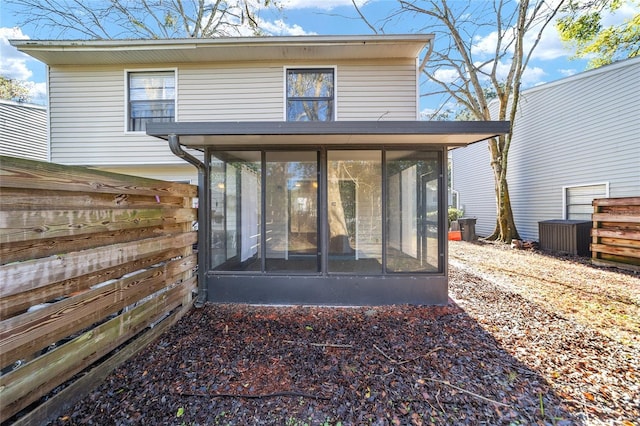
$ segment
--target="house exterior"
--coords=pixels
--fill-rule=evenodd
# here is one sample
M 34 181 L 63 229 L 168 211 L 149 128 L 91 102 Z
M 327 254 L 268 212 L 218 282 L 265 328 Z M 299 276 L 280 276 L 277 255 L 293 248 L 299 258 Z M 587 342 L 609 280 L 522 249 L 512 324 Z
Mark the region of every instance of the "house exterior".
M 48 161 L 49 157 L 47 126 L 47 109 L 43 106 L 16 102 L 5 100 L 0 100 L 0 155 L 44 161 Z
M 633 58 L 522 91 L 519 109 L 515 120 L 509 157 L 508 181 L 515 222 L 520 235 L 525 240 L 538 241 L 539 221 L 564 220 L 590 221 L 593 211 L 592 200 L 598 198 L 639 196 L 640 190 L 640 58 Z M 493 232 L 496 221 L 496 213 L 493 177 L 487 141 L 451 150 L 452 164 L 452 188 L 458 193 L 459 205 L 466 217 L 476 217 L 476 234 L 487 237 Z
M 433 35 L 386 35 L 382 36 L 332 36 L 110 41 L 12 41 L 19 49 L 48 64 L 49 75 L 51 157 L 53 162 L 88 165 L 118 172 L 174 180 L 198 180 L 199 190 L 199 301 L 292 304 L 359 305 L 400 303 L 447 304 L 446 175 L 443 171 L 448 147 L 464 145 L 508 131 L 508 122 L 418 122 L 420 65 L 432 41 Z

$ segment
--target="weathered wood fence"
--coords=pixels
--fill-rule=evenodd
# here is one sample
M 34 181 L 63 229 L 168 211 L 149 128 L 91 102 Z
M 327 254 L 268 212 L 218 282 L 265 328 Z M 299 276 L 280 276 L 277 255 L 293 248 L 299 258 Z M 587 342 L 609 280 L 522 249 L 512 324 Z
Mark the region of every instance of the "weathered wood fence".
M 0 422 L 13 422 L 17 424 L 40 424 L 53 417 L 99 383 L 108 373 L 158 336 L 191 308 L 195 290 L 197 261 L 193 249 L 198 234 L 191 229 L 197 214 L 192 202 L 197 193 L 195 186 L 108 173 L 77 167 L 71 167 L 0 156 L 0 369 Z
M 591 251 L 592 251 L 592 263 L 602 266 L 613 266 L 640 271 L 640 197 L 631 197 L 627 198 L 613 198 L 597 199 L 593 201 L 594 212 L 592 218 L 593 222 Z

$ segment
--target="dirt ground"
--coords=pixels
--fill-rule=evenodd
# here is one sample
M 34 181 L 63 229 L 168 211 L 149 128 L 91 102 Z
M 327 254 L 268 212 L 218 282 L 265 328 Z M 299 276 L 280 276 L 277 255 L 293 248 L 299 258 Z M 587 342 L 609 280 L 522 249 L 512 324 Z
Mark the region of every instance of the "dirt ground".
M 450 244 L 450 304 L 442 307 L 399 306 L 351 308 L 295 307 L 260 307 L 240 305 L 210 305 L 192 311 L 153 344 L 111 374 L 103 384 L 52 424 L 141 425 L 275 424 L 280 425 L 450 425 L 454 424 L 483 425 L 640 425 L 640 277 L 631 273 L 592 267 L 583 259 L 554 257 L 537 252 L 513 250 L 500 244 L 454 242 Z

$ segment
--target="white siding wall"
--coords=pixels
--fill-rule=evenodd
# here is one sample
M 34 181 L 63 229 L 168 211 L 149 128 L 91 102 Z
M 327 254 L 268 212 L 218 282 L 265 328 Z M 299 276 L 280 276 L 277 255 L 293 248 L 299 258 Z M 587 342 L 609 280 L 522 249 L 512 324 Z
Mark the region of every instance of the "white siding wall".
M 177 120 L 182 121 L 282 121 L 284 117 L 284 67 L 307 66 L 337 66 L 338 120 L 412 120 L 416 118 L 416 76 L 415 61 L 404 60 L 397 64 L 365 63 L 258 63 L 243 65 L 226 64 L 220 65 L 168 64 L 161 69 L 177 69 L 178 78 L 177 89 Z M 102 166 L 148 164 L 174 164 L 183 162 L 170 153 L 166 142 L 138 133 L 124 132 L 126 110 L 125 99 L 125 70 L 151 69 L 147 66 L 132 66 L 101 67 L 51 67 L 50 72 L 51 160 L 58 163 Z
M 636 58 L 525 91 L 521 99 L 520 109 L 516 119 L 513 142 L 510 150 L 508 180 L 517 229 L 523 239 L 538 240 L 538 221 L 563 218 L 563 187 L 599 183 L 609 183 L 611 197 L 640 196 L 640 85 L 637 80 L 640 73 L 640 58 Z M 487 184 L 478 185 L 469 180 L 463 187 L 461 176 L 473 171 L 460 169 L 454 160 L 454 172 L 458 179 L 454 188 L 462 193 L 483 190 L 483 203 L 489 198 L 493 199 L 493 192 L 486 192 Z M 455 154 L 458 158 L 473 154 L 475 147 L 468 147 Z
M 0 101 L 0 155 L 11 156 L 43 161 L 48 161 L 47 115 L 46 107 L 16 103 L 8 101 Z
M 496 207 L 493 174 L 490 164 L 490 155 L 487 142 L 483 141 L 471 145 L 465 148 L 458 148 L 451 151 L 452 165 L 452 188 L 459 192 L 459 208 L 463 210 L 464 217 L 476 217 L 476 234 L 483 237 L 489 236 L 494 231 L 496 222 Z

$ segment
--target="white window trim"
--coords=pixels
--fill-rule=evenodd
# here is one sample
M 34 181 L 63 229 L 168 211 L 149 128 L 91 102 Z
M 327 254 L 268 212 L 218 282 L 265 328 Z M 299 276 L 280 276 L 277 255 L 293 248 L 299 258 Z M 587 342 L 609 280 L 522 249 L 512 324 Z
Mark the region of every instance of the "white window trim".
M 581 184 L 567 185 L 562 187 L 562 216 L 563 220 L 567 220 L 567 190 L 571 188 L 585 187 L 590 186 L 598 186 L 605 185 L 605 198 L 610 198 L 610 184 L 607 180 L 606 182 L 597 182 L 593 183 Z
M 338 80 L 337 65 L 287 65 L 283 67 L 283 92 L 282 90 L 283 98 L 283 121 L 287 122 L 287 71 L 290 69 L 333 69 L 334 87 L 334 103 L 333 120 L 336 121 L 338 120 Z
M 178 116 L 178 92 L 178 67 L 172 68 L 144 68 L 124 69 L 124 118 L 123 116 L 124 124 L 124 133 L 130 135 L 143 135 L 147 133 L 144 131 L 132 131 L 128 130 L 129 112 L 129 78 L 128 80 L 129 73 L 146 72 L 151 72 L 174 71 L 175 100 L 174 98 L 175 123 L 179 121 Z
M 421 72 L 420 61 L 417 56 L 416 61 L 415 67 L 416 71 L 415 78 L 415 97 L 416 105 L 415 103 L 416 115 L 416 120 L 419 121 L 421 120 L 420 97 L 420 84 Z

